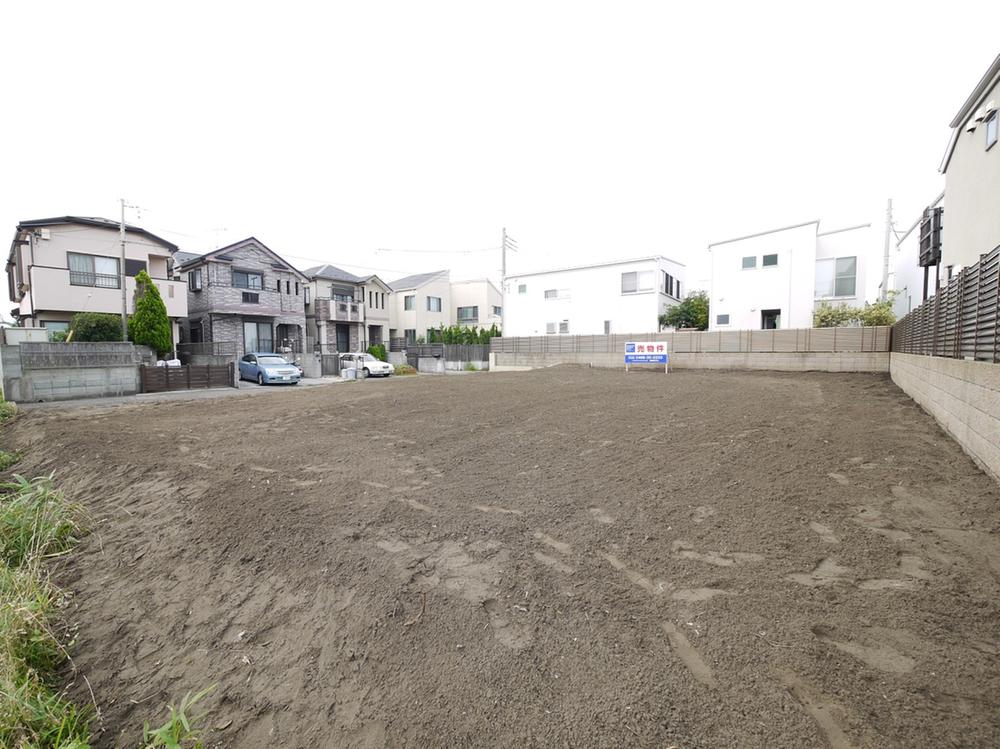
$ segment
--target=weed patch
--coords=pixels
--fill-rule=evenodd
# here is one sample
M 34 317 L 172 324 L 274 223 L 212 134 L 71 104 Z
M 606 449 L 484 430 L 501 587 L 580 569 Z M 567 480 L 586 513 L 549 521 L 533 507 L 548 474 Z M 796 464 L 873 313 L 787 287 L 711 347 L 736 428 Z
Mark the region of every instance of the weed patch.
M 403 364 L 398 364 L 394 366 L 394 373 L 397 375 L 413 375 L 417 374 L 417 370 L 413 367 L 409 365 Z

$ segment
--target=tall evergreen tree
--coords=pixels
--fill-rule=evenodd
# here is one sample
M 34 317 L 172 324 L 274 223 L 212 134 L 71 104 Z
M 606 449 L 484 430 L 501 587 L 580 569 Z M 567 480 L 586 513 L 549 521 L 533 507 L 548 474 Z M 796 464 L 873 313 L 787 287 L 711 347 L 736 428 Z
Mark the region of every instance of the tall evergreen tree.
M 158 289 L 144 269 L 136 275 L 135 312 L 128 320 L 129 337 L 134 344 L 150 346 L 160 357 L 172 350 L 172 338 L 171 327 L 166 308 Z

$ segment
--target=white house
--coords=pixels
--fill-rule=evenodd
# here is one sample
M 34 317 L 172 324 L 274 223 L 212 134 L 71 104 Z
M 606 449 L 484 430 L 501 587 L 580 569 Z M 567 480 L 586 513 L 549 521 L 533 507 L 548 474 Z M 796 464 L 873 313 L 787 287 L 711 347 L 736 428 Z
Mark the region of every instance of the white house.
M 878 250 L 878 239 L 868 224 L 829 231 L 821 231 L 818 220 L 709 244 L 711 268 L 709 330 L 740 330 L 813 327 L 813 310 L 824 301 L 836 305 L 861 306 L 874 295 L 868 289 L 866 271 L 874 252 Z
M 504 336 L 525 336 L 569 334 L 596 335 L 652 332 L 658 330 L 658 316 L 681 300 L 686 284 L 684 279 L 685 265 L 659 255 L 647 257 L 508 276 L 505 280 L 505 301 L 503 330 Z
M 466 327 L 477 326 L 481 328 L 490 328 L 493 324 L 500 328 L 502 324 L 502 293 L 489 279 L 475 279 L 477 280 L 455 281 L 451 282 L 451 309 L 454 315 L 453 323 Z
M 45 327 L 49 332 L 68 331 L 73 314 L 80 312 L 122 313 L 123 300 L 122 283 L 129 315 L 134 311 L 135 277 L 141 270 L 146 270 L 158 288 L 170 319 L 174 343 L 179 340 L 179 323 L 188 316 L 187 283 L 176 278 L 174 254 L 179 251 L 175 245 L 140 227 L 126 225 L 124 264 L 118 222 L 94 217 L 65 216 L 19 222 L 16 229 L 7 262 L 9 297 L 16 305 L 11 311 L 20 326 Z
M 407 276 L 389 284 L 392 290 L 389 302 L 390 320 L 390 338 L 405 338 L 407 342 L 413 343 L 420 339 L 427 340 L 432 331 L 451 325 L 452 305 L 450 275 L 446 269 L 432 272 Z

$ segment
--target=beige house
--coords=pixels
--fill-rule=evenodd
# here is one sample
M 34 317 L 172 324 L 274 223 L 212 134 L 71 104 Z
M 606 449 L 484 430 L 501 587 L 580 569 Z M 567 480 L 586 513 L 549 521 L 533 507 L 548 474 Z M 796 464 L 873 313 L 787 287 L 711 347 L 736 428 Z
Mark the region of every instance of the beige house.
M 419 340 L 427 340 L 433 330 L 452 325 L 453 314 L 449 271 L 443 270 L 408 276 L 391 283 L 392 293 L 390 308 L 390 338 L 403 338 L 411 344 Z
M 451 283 L 451 295 L 453 323 L 466 327 L 477 326 L 481 328 L 489 328 L 494 324 L 500 329 L 502 321 L 502 293 L 489 279 L 476 279 L 478 280 L 457 281 Z
M 17 305 L 10 311 L 21 327 L 44 327 L 51 332 L 68 330 L 73 315 L 79 312 L 99 312 L 121 314 L 123 280 L 128 313 L 134 312 L 135 276 L 142 270 L 147 270 L 159 290 L 172 323 L 174 343 L 179 340 L 179 326 L 188 313 L 186 283 L 175 279 L 173 254 L 179 249 L 175 245 L 137 226 L 126 225 L 124 263 L 118 222 L 101 218 L 65 216 L 20 222 L 16 229 L 7 261 L 9 298 Z
M 309 292 L 306 298 L 306 336 L 325 352 L 348 352 L 363 351 L 372 345 L 389 345 L 390 310 L 392 289 L 376 275 L 358 276 L 328 264 L 306 270 Z
M 996 209 L 1000 192 L 1000 148 L 997 144 L 1000 100 L 1000 56 L 998 56 L 969 95 L 950 124 L 953 132 L 940 169 L 945 175 L 945 208 L 942 224 L 941 265 L 952 272 L 978 262 L 980 254 L 987 253 L 1000 244 L 1000 210 Z M 942 282 L 952 274 L 941 272 Z

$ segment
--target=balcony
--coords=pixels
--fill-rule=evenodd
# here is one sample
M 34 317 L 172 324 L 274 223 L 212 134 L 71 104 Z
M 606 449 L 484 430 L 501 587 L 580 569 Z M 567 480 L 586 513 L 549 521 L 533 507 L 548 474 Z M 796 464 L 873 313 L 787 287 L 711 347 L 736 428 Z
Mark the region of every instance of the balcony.
M 119 276 L 72 271 L 64 268 L 33 266 L 30 273 L 31 293 L 35 310 L 77 312 L 105 312 L 121 314 L 122 300 Z M 186 317 L 188 313 L 187 300 L 187 287 L 184 282 L 153 278 L 154 283 L 159 290 L 169 317 Z M 126 277 L 126 296 L 129 314 L 134 311 L 135 277 Z
M 355 301 L 318 298 L 315 302 L 317 319 L 326 321 L 341 322 L 360 322 L 365 320 L 363 305 Z

